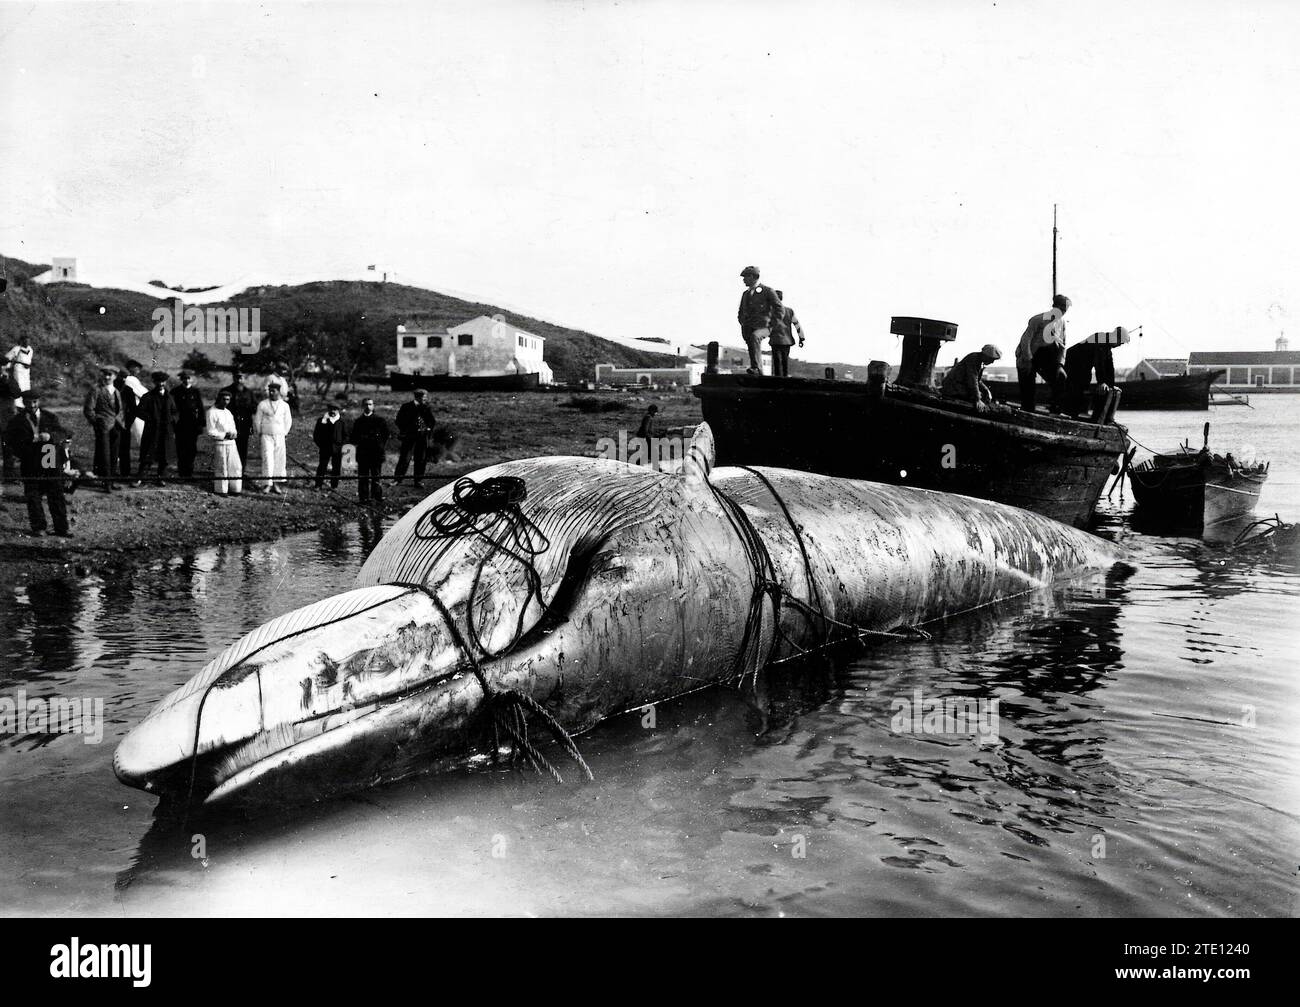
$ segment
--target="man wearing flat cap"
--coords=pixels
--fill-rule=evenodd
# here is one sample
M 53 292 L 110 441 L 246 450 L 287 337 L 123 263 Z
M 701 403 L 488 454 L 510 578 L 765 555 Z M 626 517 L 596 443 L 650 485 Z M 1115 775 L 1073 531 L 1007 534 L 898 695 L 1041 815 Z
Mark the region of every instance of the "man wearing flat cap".
M 1021 408 L 1027 411 L 1034 411 L 1036 399 L 1035 377 L 1041 376 L 1051 389 L 1051 411 L 1059 413 L 1065 382 L 1065 372 L 1063 366 L 1066 338 L 1064 315 L 1072 304 L 1068 297 L 1058 294 L 1053 297 L 1051 309 L 1031 317 L 1016 348 L 1016 363 L 1021 399 Z
M 34 536 L 46 535 L 47 528 L 44 508 L 47 503 L 56 536 L 70 537 L 63 485 L 63 468 L 67 458 L 66 447 L 68 435 L 55 415 L 42 407 L 42 396 L 38 388 L 31 388 L 24 395 L 25 407 L 12 418 L 5 430 L 5 442 L 19 457 L 30 527 Z
M 154 387 L 141 398 L 136 412 L 144 421 L 136 484 L 140 485 L 151 468 L 155 470 L 155 484 L 161 486 L 168 466 L 168 447 L 174 443 L 176 422 L 178 417 L 177 405 L 167 387 L 168 375 L 160 370 L 150 374 Z
M 986 344 L 980 351 L 969 353 L 951 368 L 945 376 L 940 390 L 943 397 L 966 402 L 973 404 L 978 412 L 985 412 L 993 402 L 992 392 L 983 379 L 984 368 L 1002 357 L 1000 350 L 992 344 Z
M 201 394 L 198 389 L 192 386 L 190 373 L 183 370 L 177 375 L 181 385 L 172 393 L 177 408 L 176 433 L 176 452 L 179 475 L 186 480 L 192 478 L 198 438 L 205 427 L 205 408 Z
M 89 391 L 84 403 L 83 414 L 92 428 L 95 444 L 93 466 L 94 474 L 100 478 L 103 492 L 114 491 L 113 477 L 119 454 L 118 441 L 125 429 L 125 412 L 120 394 L 114 385 L 116 369 L 110 366 L 102 366 L 99 370 L 99 383 Z
M 747 346 L 750 360 L 749 374 L 760 374 L 761 345 L 763 339 L 769 336 L 782 317 L 782 307 L 780 299 L 772 288 L 759 282 L 759 269 L 753 265 L 744 267 L 740 275 L 746 286 L 741 298 L 738 315 L 742 336 Z

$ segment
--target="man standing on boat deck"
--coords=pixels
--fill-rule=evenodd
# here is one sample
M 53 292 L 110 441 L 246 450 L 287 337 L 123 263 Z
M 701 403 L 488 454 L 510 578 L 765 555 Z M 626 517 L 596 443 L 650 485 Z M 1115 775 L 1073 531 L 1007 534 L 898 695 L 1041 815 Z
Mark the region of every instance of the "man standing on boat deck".
M 1064 413 L 1074 417 L 1084 410 L 1087 390 L 1095 369 L 1099 399 L 1116 383 L 1113 359 L 1113 347 L 1127 344 L 1130 339 L 1128 331 L 1122 326 L 1108 331 L 1095 333 L 1068 349 L 1065 356 L 1066 387 L 1063 399 Z
M 964 401 L 974 404 L 978 412 L 986 412 L 993 400 L 991 391 L 983 379 L 984 368 L 1002 357 L 1001 351 L 993 344 L 986 344 L 981 351 L 969 353 L 948 371 L 942 382 L 941 393 L 943 397 Z
M 1063 363 L 1066 335 L 1064 316 L 1071 306 L 1070 298 L 1058 294 L 1053 297 L 1051 310 L 1031 317 L 1017 347 L 1016 362 L 1022 409 L 1033 412 L 1036 400 L 1035 376 L 1040 374 L 1051 389 L 1050 410 L 1059 413 L 1065 382 Z
M 782 308 L 769 340 L 772 350 L 773 376 L 789 376 L 789 355 L 794 342 L 794 333 L 798 331 L 798 346 L 804 346 L 805 337 L 800 323 L 792 308 L 785 305 L 783 291 L 776 291 L 778 299 L 782 301 Z
M 769 336 L 782 317 L 782 305 L 774 289 L 759 283 L 759 269 L 753 265 L 744 267 L 740 275 L 747 288 L 742 295 L 738 312 L 738 318 L 742 335 L 748 349 L 750 364 L 748 374 L 760 374 L 761 343 L 763 339 Z

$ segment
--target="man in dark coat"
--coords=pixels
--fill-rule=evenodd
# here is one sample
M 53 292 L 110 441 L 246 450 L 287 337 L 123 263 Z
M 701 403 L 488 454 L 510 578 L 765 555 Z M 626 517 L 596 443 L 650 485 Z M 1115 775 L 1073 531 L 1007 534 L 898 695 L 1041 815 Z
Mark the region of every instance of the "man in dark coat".
M 399 455 L 395 470 L 395 484 L 400 484 L 406 473 L 412 453 L 414 453 L 414 487 L 420 488 L 425 473 L 428 438 L 435 426 L 435 418 L 430 406 L 426 404 L 426 390 L 415 388 L 412 401 L 403 404 L 397 412 L 395 423 L 400 439 Z
M 119 452 L 118 439 L 125 431 L 124 411 L 121 397 L 113 383 L 116 375 L 115 368 L 103 366 L 100 370 L 100 383 L 89 391 L 83 407 L 83 414 L 92 428 L 95 441 L 93 468 L 95 474 L 100 477 L 103 490 L 108 493 L 114 490 L 113 475 Z
M 963 401 L 973 405 L 978 412 L 986 412 L 993 403 L 992 392 L 984 380 L 984 368 L 1002 357 L 1001 351 L 992 344 L 986 344 L 980 351 L 967 354 L 946 373 L 941 386 L 942 397 Z
M 750 366 L 747 373 L 760 374 L 761 344 L 782 318 L 782 305 L 774 289 L 759 283 L 759 269 L 754 266 L 746 266 L 740 275 L 746 287 L 740 301 L 738 317 L 742 335 L 749 352 Z
M 363 504 L 373 499 L 376 503 L 382 500 L 380 477 L 385 456 L 385 448 L 390 435 L 388 423 L 374 412 L 374 399 L 367 398 L 363 402 L 363 413 L 352 423 L 351 442 L 355 447 L 358 472 L 358 498 Z
M 155 483 L 161 486 L 168 466 L 167 453 L 168 445 L 174 441 L 178 412 L 176 402 L 167 387 L 168 374 L 158 371 L 151 375 L 154 387 L 141 398 L 136 411 L 144 421 L 136 485 L 140 485 L 151 467 L 156 467 Z
M 171 393 L 176 406 L 177 418 L 175 428 L 177 464 L 180 476 L 186 480 L 192 477 L 198 437 L 206 426 L 206 414 L 201 393 L 192 386 L 190 373 L 182 370 L 178 376 L 181 385 Z
M 1066 385 L 1063 412 L 1073 417 L 1084 411 L 1088 387 L 1095 371 L 1099 392 L 1103 394 L 1116 384 L 1113 357 L 1113 347 L 1129 343 L 1129 333 L 1124 327 L 1118 327 L 1113 330 L 1095 333 L 1067 350 L 1065 356 Z
M 337 404 L 331 404 L 324 415 L 316 423 L 313 433 L 313 439 L 318 449 L 318 466 L 316 471 L 315 484 L 317 489 L 323 488 L 325 474 L 328 468 L 331 476 L 330 485 L 331 491 L 339 486 L 343 446 L 348 440 L 347 425 Z
M 236 445 L 242 466 L 247 467 L 248 442 L 252 431 L 253 420 L 258 404 L 258 396 L 243 383 L 241 372 L 235 369 L 232 373 L 232 383 L 221 390 L 230 394 L 229 408 L 234 417 L 236 426 Z
M 32 535 L 43 536 L 48 529 L 43 506 L 47 503 L 55 534 L 61 537 L 70 537 L 64 493 L 63 469 L 67 456 L 65 447 L 68 435 L 53 412 L 41 408 L 41 393 L 33 387 L 24 394 L 25 408 L 11 419 L 5 431 L 5 442 L 18 456 Z
M 798 332 L 798 346 L 803 347 L 805 339 L 801 324 L 791 307 L 784 304 L 784 296 L 782 291 L 776 291 L 777 296 L 782 302 L 781 313 L 771 333 L 770 342 L 772 357 L 772 376 L 789 376 L 789 354 L 795 342 L 794 333 Z

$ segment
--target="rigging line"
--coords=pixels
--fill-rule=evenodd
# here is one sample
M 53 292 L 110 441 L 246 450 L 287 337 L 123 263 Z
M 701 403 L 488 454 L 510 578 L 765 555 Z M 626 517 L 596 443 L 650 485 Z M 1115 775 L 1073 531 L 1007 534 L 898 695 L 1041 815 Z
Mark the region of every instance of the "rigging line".
M 1106 274 L 1087 253 L 1082 243 L 1074 249 L 1096 275 L 1132 304 L 1136 308 L 1145 315 L 1147 311 L 1146 307 L 1130 295 Z M 1171 339 L 1182 349 L 1191 352 L 1190 347 L 1186 344 L 1161 323 L 1158 318 L 1152 320 L 1152 324 Z

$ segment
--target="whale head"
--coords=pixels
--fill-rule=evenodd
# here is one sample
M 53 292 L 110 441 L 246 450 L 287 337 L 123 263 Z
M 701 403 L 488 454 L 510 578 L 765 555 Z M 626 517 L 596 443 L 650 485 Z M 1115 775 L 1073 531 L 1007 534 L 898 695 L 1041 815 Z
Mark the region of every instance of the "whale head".
M 418 772 L 446 767 L 484 753 L 488 738 L 487 693 L 518 655 L 536 651 L 556 628 L 580 617 L 583 597 L 613 583 L 625 595 L 630 565 L 647 574 L 636 585 L 647 600 L 665 596 L 664 521 L 684 509 L 709 514 L 717 508 L 703 489 L 712 460 L 711 435 L 701 427 L 679 471 L 668 473 L 594 458 L 543 458 L 492 466 L 433 493 L 399 520 L 370 555 L 351 590 L 275 618 L 241 638 L 165 699 L 123 739 L 114 756 L 114 771 L 122 783 L 190 803 L 235 799 L 273 802 L 327 796 Z M 502 482 L 524 491 L 498 507 L 475 505 L 474 490 Z

